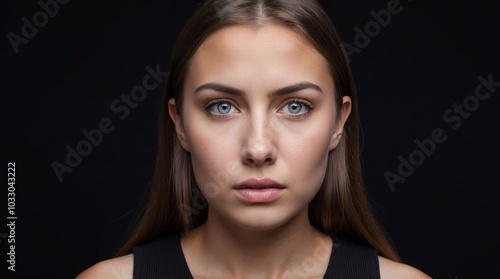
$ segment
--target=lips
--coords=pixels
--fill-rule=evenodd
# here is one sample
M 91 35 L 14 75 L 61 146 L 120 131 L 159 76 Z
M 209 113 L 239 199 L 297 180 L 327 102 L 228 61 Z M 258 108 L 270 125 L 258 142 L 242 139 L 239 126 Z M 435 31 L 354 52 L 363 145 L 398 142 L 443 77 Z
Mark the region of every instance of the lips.
M 266 189 L 270 188 L 279 189 L 284 189 L 285 187 L 279 183 L 271 179 L 266 178 L 262 179 L 258 179 L 252 178 L 246 180 L 234 187 L 234 189 Z
M 285 190 L 284 186 L 271 179 L 248 179 L 234 187 L 236 193 L 239 198 L 245 202 L 250 203 L 268 203 L 278 199 Z

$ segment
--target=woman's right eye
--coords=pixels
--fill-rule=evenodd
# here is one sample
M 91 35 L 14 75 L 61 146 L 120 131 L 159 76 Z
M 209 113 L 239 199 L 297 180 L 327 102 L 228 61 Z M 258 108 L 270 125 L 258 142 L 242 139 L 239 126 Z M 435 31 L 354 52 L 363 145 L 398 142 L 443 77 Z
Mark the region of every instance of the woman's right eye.
M 223 116 L 226 115 L 236 112 L 236 108 L 228 101 L 218 101 L 208 106 L 207 110 L 212 114 L 217 115 Z

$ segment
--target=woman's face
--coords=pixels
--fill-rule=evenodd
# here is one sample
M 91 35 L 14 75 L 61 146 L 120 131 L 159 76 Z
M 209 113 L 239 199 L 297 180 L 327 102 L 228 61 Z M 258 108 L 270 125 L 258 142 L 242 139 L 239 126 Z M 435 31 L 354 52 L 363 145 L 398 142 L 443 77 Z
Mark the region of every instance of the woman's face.
M 338 118 L 334 102 L 334 84 L 326 60 L 302 37 L 286 27 L 271 24 L 259 29 L 252 29 L 246 26 L 233 26 L 222 29 L 208 37 L 199 48 L 190 62 L 184 86 L 182 115 L 176 115 L 174 99 L 169 100 L 169 109 L 183 148 L 190 153 L 196 182 L 209 203 L 209 217 L 228 222 L 250 229 L 269 229 L 277 227 L 299 216 L 307 216 L 307 206 L 319 190 L 325 175 L 328 154 L 339 142 L 345 120 L 350 113 L 350 98 L 344 97 L 341 113 Z

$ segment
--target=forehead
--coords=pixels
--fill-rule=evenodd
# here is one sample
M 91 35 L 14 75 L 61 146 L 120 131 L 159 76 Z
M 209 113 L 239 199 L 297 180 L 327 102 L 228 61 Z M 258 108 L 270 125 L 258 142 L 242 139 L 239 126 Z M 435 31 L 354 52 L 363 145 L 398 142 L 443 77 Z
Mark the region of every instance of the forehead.
M 251 53 L 249 50 L 253 50 L 254 53 L 263 55 L 271 53 L 276 54 L 287 54 L 301 51 L 306 52 L 311 52 L 319 54 L 311 44 L 301 35 L 287 27 L 277 24 L 269 24 L 262 27 L 257 27 L 245 25 L 236 25 L 227 27 L 217 31 L 206 39 L 199 48 L 198 53 L 202 53 L 206 51 L 215 52 L 222 51 L 224 52 L 229 50 L 240 54 Z
M 257 28 L 252 26 L 242 25 L 229 26 L 215 32 L 205 39 L 191 59 L 187 77 L 191 79 L 200 79 L 221 78 L 228 79 L 252 77 L 261 81 L 272 79 L 277 81 L 296 78 L 323 79 L 331 79 L 326 59 L 319 53 L 305 37 L 289 28 L 278 24 L 270 24 Z

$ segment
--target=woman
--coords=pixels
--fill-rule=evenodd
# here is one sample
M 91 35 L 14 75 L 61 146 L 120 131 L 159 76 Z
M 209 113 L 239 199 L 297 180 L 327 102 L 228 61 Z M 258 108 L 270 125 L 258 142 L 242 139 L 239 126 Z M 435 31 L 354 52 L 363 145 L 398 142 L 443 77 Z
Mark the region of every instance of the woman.
M 327 15 L 316 1 L 306 0 L 209 0 L 197 11 L 184 28 L 174 49 L 160 115 L 158 156 L 149 205 L 138 227 L 115 258 L 98 263 L 81 274 L 76 278 L 394 278 L 430 278 L 418 270 L 402 263 L 374 217 L 365 194 L 360 167 L 358 134 L 359 126 L 355 86 L 340 39 Z

